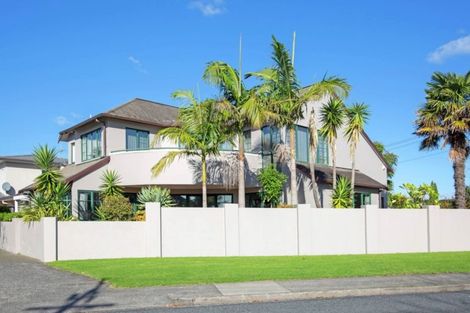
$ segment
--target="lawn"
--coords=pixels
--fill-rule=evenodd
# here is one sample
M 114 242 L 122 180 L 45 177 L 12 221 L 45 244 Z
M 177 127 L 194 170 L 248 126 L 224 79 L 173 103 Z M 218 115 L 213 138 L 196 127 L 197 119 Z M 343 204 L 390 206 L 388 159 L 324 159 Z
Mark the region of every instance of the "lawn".
M 310 279 L 327 278 L 416 274 L 449 273 L 459 273 L 470 272 L 470 252 L 460 252 L 456 253 L 425 253 L 366 255 L 316 256 L 253 257 L 215 257 L 193 258 L 143 258 L 69 261 L 60 261 L 49 263 L 52 267 L 85 275 L 99 280 L 103 279 L 115 287 L 133 287 L 199 284 L 264 280 Z

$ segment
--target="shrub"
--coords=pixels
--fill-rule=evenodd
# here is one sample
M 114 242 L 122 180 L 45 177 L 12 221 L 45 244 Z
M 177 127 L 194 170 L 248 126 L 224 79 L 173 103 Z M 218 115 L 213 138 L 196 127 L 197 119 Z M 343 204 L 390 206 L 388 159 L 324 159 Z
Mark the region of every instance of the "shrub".
M 411 183 L 405 183 L 399 187 L 406 192 L 406 195 L 399 193 L 389 195 L 389 206 L 395 208 L 421 208 L 427 205 L 439 205 L 439 193 L 435 182 L 431 182 L 429 185 L 424 183 L 419 186 L 417 186 Z
M 99 207 L 96 209 L 95 214 L 97 219 L 105 221 L 126 221 L 131 220 L 133 215 L 132 206 L 128 199 L 121 195 L 111 195 L 103 198 Z
M 351 208 L 352 206 L 352 202 L 351 193 L 352 191 L 350 181 L 345 177 L 340 176 L 337 181 L 336 187 L 333 191 L 332 199 L 332 203 L 334 208 Z
M 282 191 L 283 186 L 287 180 L 287 176 L 277 170 L 273 164 L 261 169 L 257 177 L 261 185 L 261 191 L 260 195 L 263 203 L 272 207 L 276 207 L 280 202 Z
M 167 207 L 176 205 L 175 203 L 169 189 L 157 187 L 158 186 L 146 186 L 148 187 L 143 187 L 137 196 L 137 200 L 140 204 L 139 208 L 144 208 L 145 203 L 158 202 L 160 203 L 162 207 Z
M 10 207 L 6 206 L 4 206 L 0 205 L 0 213 L 11 213 L 11 211 Z
M 100 186 L 100 193 L 103 198 L 107 197 L 108 196 L 117 196 L 122 195 L 122 187 L 118 185 L 121 183 L 121 179 L 117 171 L 106 169 L 108 170 L 104 171 L 101 177 L 102 184 Z
M 19 212 L 0 212 L 0 222 L 11 222 L 13 218 L 21 218 L 22 216 L 23 215 Z
M 60 221 L 64 221 L 71 220 L 72 218 L 70 207 L 64 200 L 70 190 L 70 186 L 62 182 L 58 182 L 53 188 L 51 193 L 44 193 L 40 191 L 35 191 L 30 198 L 30 205 L 22 212 L 23 214 L 24 221 L 37 221 L 44 217 L 56 217 Z

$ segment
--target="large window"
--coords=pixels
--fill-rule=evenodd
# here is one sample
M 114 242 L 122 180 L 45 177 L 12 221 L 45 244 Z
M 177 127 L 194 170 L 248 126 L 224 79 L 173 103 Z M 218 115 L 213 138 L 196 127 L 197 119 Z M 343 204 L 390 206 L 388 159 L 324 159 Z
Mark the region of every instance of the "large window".
M 307 127 L 300 126 L 296 126 L 296 158 L 297 162 L 302 163 L 308 163 L 310 158 L 310 143 L 309 132 Z M 318 141 L 316 157 L 316 163 L 321 164 L 328 165 L 328 145 L 326 139 L 318 134 Z
M 93 220 L 95 217 L 95 209 L 99 206 L 100 202 L 99 191 L 84 191 L 78 190 L 78 220 Z
M 370 205 L 371 203 L 371 194 L 369 193 L 355 193 L 354 196 L 354 207 L 356 208 L 360 208 L 364 205 Z
M 275 151 L 277 147 L 281 142 L 280 133 L 278 128 L 274 126 L 266 126 L 262 128 L 262 152 L 263 166 L 275 163 L 276 160 L 275 155 Z
M 244 148 L 245 152 L 251 152 L 252 148 L 251 143 L 251 130 L 247 130 L 243 132 L 244 140 Z
M 186 195 L 172 195 L 177 207 L 202 207 L 202 195 L 199 194 L 195 195 Z M 229 194 L 219 194 L 215 195 L 210 193 L 207 197 L 207 202 L 208 207 L 223 207 L 225 203 L 233 203 L 233 195 Z
M 101 128 L 96 130 L 88 133 L 81 136 L 81 157 L 82 161 L 85 161 L 97 158 L 101 156 Z
M 130 128 L 126 128 L 126 150 L 144 150 L 149 149 L 149 132 Z

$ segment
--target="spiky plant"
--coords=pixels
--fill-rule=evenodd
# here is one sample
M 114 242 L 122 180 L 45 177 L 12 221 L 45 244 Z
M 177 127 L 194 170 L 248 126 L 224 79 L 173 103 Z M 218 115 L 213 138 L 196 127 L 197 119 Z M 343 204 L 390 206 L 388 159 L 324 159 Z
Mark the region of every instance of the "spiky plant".
M 352 206 L 351 190 L 351 186 L 350 182 L 346 177 L 340 176 L 337 181 L 337 185 L 333 191 L 332 198 L 332 204 L 334 208 L 351 208 Z
M 336 141 L 338 136 L 338 132 L 342 126 L 344 121 L 345 113 L 345 106 L 342 100 L 338 98 L 331 98 L 326 105 L 321 108 L 321 122 L 322 126 L 320 130 L 320 135 L 327 139 L 330 148 L 332 153 L 333 179 L 333 189 L 337 188 L 336 187 Z
M 166 188 L 162 188 L 155 186 L 146 186 L 141 189 L 137 196 L 137 201 L 141 204 L 140 206 L 142 209 L 145 205 L 145 203 L 153 203 L 158 202 L 163 207 L 168 207 L 176 205 L 170 193 L 170 190 Z
M 100 194 L 102 198 L 104 198 L 110 196 L 117 196 L 122 195 L 122 191 L 123 191 L 122 187 L 120 186 L 121 182 L 121 178 L 116 170 L 112 170 L 107 169 L 103 173 L 101 177 Z
M 41 171 L 41 174 L 36 177 L 34 184 L 35 190 L 40 192 L 47 196 L 51 196 L 57 184 L 62 180 L 62 176 L 58 169 L 55 165 L 55 160 L 58 153 L 56 149 L 52 148 L 47 145 L 43 145 L 45 146 L 40 146 L 34 149 L 33 154 L 33 158 L 35 163 Z
M 351 193 L 352 201 L 354 202 L 355 175 L 355 165 L 356 149 L 360 139 L 360 137 L 364 130 L 366 124 L 370 115 L 367 104 L 359 104 L 354 104 L 346 110 L 346 121 L 345 136 L 349 144 L 350 150 L 350 154 L 352 162 L 351 179 Z

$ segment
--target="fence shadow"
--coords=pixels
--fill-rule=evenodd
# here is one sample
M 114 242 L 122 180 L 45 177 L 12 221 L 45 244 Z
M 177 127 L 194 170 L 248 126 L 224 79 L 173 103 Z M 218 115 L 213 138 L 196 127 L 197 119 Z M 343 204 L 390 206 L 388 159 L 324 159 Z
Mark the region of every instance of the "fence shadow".
M 112 303 L 100 303 L 92 304 L 91 302 L 97 298 L 100 293 L 102 288 L 104 285 L 104 281 L 100 280 L 96 286 L 82 293 L 76 293 L 72 294 L 67 298 L 65 303 L 61 305 L 53 306 L 42 306 L 27 308 L 26 311 L 34 311 L 45 312 L 43 311 L 59 313 L 67 312 L 71 310 L 77 311 L 78 310 L 88 311 L 94 309 L 100 308 L 111 307 L 115 305 Z

